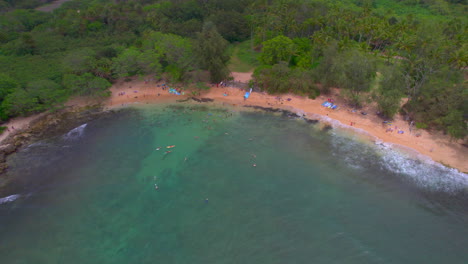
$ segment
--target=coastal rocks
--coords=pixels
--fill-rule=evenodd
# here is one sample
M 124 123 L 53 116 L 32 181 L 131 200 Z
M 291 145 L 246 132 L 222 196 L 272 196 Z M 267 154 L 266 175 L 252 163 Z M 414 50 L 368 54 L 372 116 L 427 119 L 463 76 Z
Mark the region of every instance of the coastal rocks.
M 305 121 L 310 124 L 316 124 L 320 121 L 314 119 L 310 119 L 304 118 Z
M 182 102 L 186 102 L 192 99 L 193 98 L 185 98 L 187 99 L 182 99 L 176 100 L 176 102 L 181 103 Z
M 333 129 L 332 125 L 328 124 L 326 124 L 322 127 L 322 131 L 327 132 Z
M 1 145 L 0 148 L 0 155 L 3 154 L 3 155 L 7 155 L 12 153 L 16 151 L 17 147 L 13 144 L 4 144 L 6 145 Z
M 27 132 L 26 132 L 13 136 L 13 144 L 17 147 L 21 146 L 32 137 L 32 134 Z
M 286 117 L 297 118 L 301 117 L 301 116 L 293 112 L 286 110 L 278 108 L 265 107 L 253 105 L 245 105 L 244 107 L 248 108 L 252 108 L 258 110 L 274 113 L 281 113 Z
M 191 99 L 195 101 L 200 103 L 213 102 L 214 100 L 215 99 L 207 98 L 201 98 L 191 97 Z
M 305 114 L 301 115 L 290 111 L 279 108 L 265 107 L 253 105 L 245 105 L 244 107 L 248 108 L 252 108 L 254 109 L 272 113 L 281 113 L 284 117 L 295 118 L 303 118 L 307 123 L 311 124 L 315 124 L 319 122 L 318 120 L 305 118 Z
M 276 113 L 281 112 L 281 113 L 287 110 L 283 110 L 279 108 L 264 107 L 260 106 L 252 105 L 246 105 L 243 107 L 250 108 L 254 108 L 252 109 L 260 110 L 268 112 Z M 289 112 L 288 110 L 287 112 Z
M 17 150 L 18 146 L 14 144 L 6 144 L 0 146 L 0 174 L 4 172 L 8 167 L 8 166 L 6 162 L 6 157 L 11 154 L 15 152 Z
M 19 150 L 21 147 L 43 139 L 60 135 L 81 124 L 93 119 L 98 115 L 105 113 L 100 105 L 95 105 L 82 108 L 66 108 L 53 113 L 48 114 L 30 123 L 26 129 L 19 130 L 14 134 L 4 140 L 4 144 L 0 146 L 0 175 L 7 171 L 8 165 L 6 161 L 8 156 L 9 155 Z

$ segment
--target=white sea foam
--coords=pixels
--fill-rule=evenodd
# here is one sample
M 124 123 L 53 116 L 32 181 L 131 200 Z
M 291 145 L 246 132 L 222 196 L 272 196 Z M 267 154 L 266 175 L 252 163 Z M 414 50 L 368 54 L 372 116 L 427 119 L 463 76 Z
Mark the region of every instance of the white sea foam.
M 415 156 L 409 156 L 396 150 L 395 148 L 391 148 L 383 152 L 381 158 L 381 166 L 386 169 L 404 177 L 419 186 L 430 190 L 448 192 L 450 193 L 468 190 L 468 175 L 452 168 L 448 168 L 434 161 L 428 157 L 420 154 Z
M 46 148 L 51 146 L 50 144 L 45 142 L 46 141 L 38 141 L 40 142 L 36 142 L 27 146 L 23 151 L 28 151 L 32 149 L 39 148 Z
M 450 193 L 462 191 L 468 192 L 468 175 L 455 169 L 446 167 L 441 164 L 434 161 L 429 157 L 421 154 L 414 150 L 400 145 L 384 142 L 366 131 L 362 129 L 346 125 L 337 120 L 321 115 L 308 113 L 308 117 L 313 118 L 330 125 L 334 128 L 349 130 L 357 133 L 350 134 L 331 132 L 334 139 L 332 143 L 335 149 L 340 151 L 335 154 L 340 156 L 349 166 L 355 169 L 362 169 L 369 166 L 369 154 L 377 158 L 372 160 L 373 165 L 378 165 L 382 169 L 388 170 L 401 177 L 412 182 L 418 186 L 429 190 L 449 192 Z M 374 145 L 363 143 L 361 134 L 375 142 Z M 359 149 L 359 153 L 356 153 L 356 149 Z
M 421 154 L 414 150 L 398 145 L 384 142 L 379 140 L 375 140 L 375 144 L 365 144 L 364 141 L 355 141 L 360 137 L 333 131 L 330 133 L 333 138 L 331 143 L 334 149 L 333 153 L 345 161 L 347 165 L 355 169 L 359 169 L 372 167 L 392 172 L 395 176 L 412 183 L 421 188 L 432 191 L 440 191 L 450 193 L 454 193 L 462 191 L 468 191 L 468 175 L 452 168 L 448 168 L 439 163 L 435 162 L 429 157 Z
M 13 194 L 15 195 L 5 196 L 7 197 L 0 198 L 0 204 L 9 203 L 7 202 L 12 202 L 21 197 L 21 195 L 17 194 Z
M 64 139 L 71 140 L 75 140 L 81 137 L 84 133 L 86 126 L 87 128 L 87 123 L 84 124 L 71 130 L 66 134 L 64 135 Z

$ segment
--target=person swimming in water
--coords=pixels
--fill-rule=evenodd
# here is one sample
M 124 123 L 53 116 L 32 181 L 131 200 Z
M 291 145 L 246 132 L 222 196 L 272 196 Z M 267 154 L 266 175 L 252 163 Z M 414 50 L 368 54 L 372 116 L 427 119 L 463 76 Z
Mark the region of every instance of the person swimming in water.
M 155 190 L 158 190 L 159 188 L 157 184 L 154 185 Z

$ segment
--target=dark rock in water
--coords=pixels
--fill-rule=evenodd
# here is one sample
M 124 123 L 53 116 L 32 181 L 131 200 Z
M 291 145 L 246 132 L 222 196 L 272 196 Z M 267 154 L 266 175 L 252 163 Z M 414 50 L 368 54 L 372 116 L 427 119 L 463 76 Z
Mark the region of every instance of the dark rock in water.
M 282 112 L 283 116 L 293 118 L 297 118 L 301 117 L 301 116 L 297 114 L 290 111 L 284 110 Z
M 285 117 L 295 118 L 299 118 L 304 117 L 300 115 L 290 111 L 278 108 L 265 107 L 252 105 L 245 105 L 244 107 L 248 108 L 252 108 L 258 110 L 260 110 L 273 113 L 283 113 L 281 114 Z M 305 119 L 308 123 L 312 123 L 314 124 L 318 122 L 318 120 L 313 120 Z
M 177 102 L 186 102 L 192 99 L 193 98 L 185 98 L 187 99 L 181 99 L 175 101 Z
M 197 102 L 202 103 L 209 102 L 213 102 L 214 100 L 215 99 L 207 98 L 200 98 L 193 97 L 189 98 Z
M 314 119 L 310 119 L 304 118 L 305 121 L 310 124 L 315 124 L 319 122 L 319 121 Z
M 322 131 L 326 132 L 333 129 L 334 128 L 330 125 L 329 124 L 325 125 L 322 129 Z
M 277 113 L 282 113 L 282 114 L 284 117 L 299 118 L 302 116 L 293 112 L 286 110 L 278 108 L 265 107 L 252 105 L 246 105 L 243 107 L 251 108 L 268 112 Z
M 272 112 L 274 113 L 279 112 L 283 112 L 284 110 L 277 108 L 266 107 L 251 105 L 246 105 L 243 107 L 250 108 L 251 108 L 264 111 L 268 112 Z

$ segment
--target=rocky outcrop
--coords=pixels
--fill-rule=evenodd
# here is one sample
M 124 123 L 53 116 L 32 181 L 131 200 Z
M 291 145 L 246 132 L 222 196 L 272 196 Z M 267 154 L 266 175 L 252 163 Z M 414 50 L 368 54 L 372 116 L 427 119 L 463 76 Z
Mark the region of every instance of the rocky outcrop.
M 318 120 L 311 119 L 305 118 L 305 115 L 302 116 L 294 112 L 279 108 L 266 107 L 254 105 L 245 105 L 244 107 L 248 108 L 252 108 L 258 110 L 274 113 L 281 113 L 283 116 L 293 118 L 304 118 L 304 120 L 308 123 L 313 124 L 318 123 Z
M 200 103 L 213 102 L 214 100 L 215 99 L 207 98 L 201 98 L 191 97 L 191 99 L 195 101 Z
M 1 145 L 0 148 L 0 153 L 6 155 L 10 154 L 16 151 L 17 147 L 13 144 L 4 144 L 6 145 Z
M 97 116 L 103 114 L 102 108 L 99 104 L 82 108 L 66 108 L 46 115 L 30 123 L 26 129 L 19 130 L 4 140 L 0 146 L 0 175 L 4 173 L 8 168 L 7 159 L 8 155 L 18 151 L 21 147 L 43 139 L 52 137 L 63 134 L 78 125 L 91 120 Z

